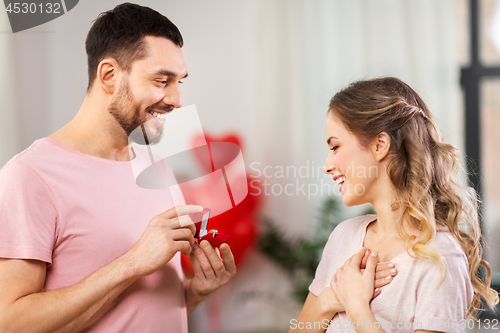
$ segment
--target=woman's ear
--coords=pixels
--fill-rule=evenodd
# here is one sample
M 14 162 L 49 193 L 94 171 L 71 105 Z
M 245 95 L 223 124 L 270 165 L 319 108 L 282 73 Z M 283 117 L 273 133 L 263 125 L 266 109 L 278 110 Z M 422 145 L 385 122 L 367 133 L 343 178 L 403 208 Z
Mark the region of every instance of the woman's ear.
M 117 81 L 117 77 L 119 66 L 115 60 L 111 58 L 106 58 L 101 61 L 98 66 L 97 71 L 97 81 L 106 92 L 111 95 L 115 92 Z
M 382 160 L 388 155 L 390 148 L 391 143 L 391 139 L 389 135 L 385 132 L 381 132 L 381 133 L 377 135 L 372 144 L 372 150 L 378 162 Z

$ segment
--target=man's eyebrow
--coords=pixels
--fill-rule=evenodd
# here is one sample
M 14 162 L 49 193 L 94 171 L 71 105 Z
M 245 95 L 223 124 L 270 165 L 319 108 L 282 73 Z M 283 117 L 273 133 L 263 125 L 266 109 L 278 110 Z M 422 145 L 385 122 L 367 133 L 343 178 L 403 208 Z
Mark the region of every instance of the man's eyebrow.
M 335 137 L 332 136 L 327 139 L 327 144 L 330 145 L 331 138 L 332 139 L 337 139 L 339 138 Z
M 168 76 L 175 76 L 179 75 L 175 73 L 167 70 L 162 69 L 157 71 L 153 74 L 159 75 Z M 188 76 L 187 72 L 182 78 L 183 79 L 187 77 L 189 77 Z

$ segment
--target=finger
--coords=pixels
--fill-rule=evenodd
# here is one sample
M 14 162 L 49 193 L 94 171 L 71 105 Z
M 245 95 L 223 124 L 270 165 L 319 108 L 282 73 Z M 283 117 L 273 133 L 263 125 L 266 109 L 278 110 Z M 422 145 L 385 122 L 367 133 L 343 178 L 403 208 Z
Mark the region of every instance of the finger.
M 174 247 L 177 253 L 177 251 L 181 251 L 184 255 L 189 256 L 192 250 L 192 245 L 189 241 L 183 240 L 179 241 L 176 241 Z
M 215 250 L 210 244 L 208 241 L 204 240 L 200 243 L 200 245 L 203 250 L 203 251 L 208 259 L 213 270 L 218 277 L 222 277 L 226 272 L 226 270 L 223 262 L 218 256 Z
M 375 271 L 378 260 L 378 257 L 376 252 L 374 250 L 370 255 L 368 259 L 367 265 L 365 271 L 363 272 L 363 276 L 366 276 L 366 278 L 372 281 L 374 281 L 375 277 Z
M 193 245 L 193 249 L 189 257 L 195 276 L 205 277 L 206 278 L 199 262 L 195 254 L 197 251 L 202 252 L 202 251 L 197 243 L 195 242 Z
M 195 257 L 198 261 L 203 273 L 205 276 L 207 280 L 211 280 L 215 279 L 215 273 L 209 259 L 207 258 L 206 253 L 204 249 L 202 251 L 202 248 L 200 244 L 193 252 L 193 253 Z
M 186 229 L 179 229 L 171 231 L 170 235 L 171 239 L 177 243 L 184 241 L 189 243 L 189 249 L 184 248 L 186 246 L 182 245 L 180 245 L 184 247 L 180 249 L 185 255 L 189 255 L 195 242 L 194 239 L 193 235 L 190 230 Z M 176 244 L 179 245 L 181 244 Z
M 179 226 L 184 228 L 188 227 L 194 236 L 196 233 L 196 227 L 193 222 L 189 215 L 186 215 L 178 217 Z
M 395 268 L 390 268 L 392 269 L 387 269 L 375 272 L 375 280 L 384 279 L 388 276 L 393 276 L 397 275 L 397 269 Z
M 215 248 L 217 254 L 220 259 L 223 260 L 222 257 L 221 253 L 219 248 Z
M 234 257 L 230 248 L 228 244 L 224 243 L 219 247 L 219 248 L 221 252 L 222 260 L 226 271 L 228 271 L 233 276 L 236 272 L 236 267 Z
M 360 267 L 361 268 L 363 269 L 366 268 L 366 264 L 368 259 L 368 257 L 371 252 L 372 251 L 368 249 L 365 253 L 362 259 Z
M 381 290 L 380 288 L 375 288 L 374 291 L 373 297 L 372 299 L 377 297 L 379 294 L 380 296 Z
M 374 288 L 379 288 L 389 284 L 393 279 L 393 276 L 389 275 L 382 278 L 378 279 L 375 280 Z
M 189 229 L 192 234 L 195 235 L 196 231 L 196 227 L 191 219 L 188 215 L 183 215 L 185 216 L 175 217 L 168 220 L 168 227 L 172 229 L 172 230 L 184 228 Z
M 348 265 L 352 265 L 359 269 L 361 264 L 361 261 L 367 250 L 366 248 L 362 248 L 359 252 L 353 255 L 350 259 L 350 261 Z
M 169 219 L 186 215 L 197 213 L 203 211 L 203 207 L 202 206 L 194 205 L 182 205 L 178 206 L 175 206 L 160 214 L 158 216 L 162 218 Z
M 391 268 L 393 268 L 395 267 L 393 263 L 391 262 L 386 262 L 382 263 L 378 263 L 376 269 L 377 272 L 380 271 Z

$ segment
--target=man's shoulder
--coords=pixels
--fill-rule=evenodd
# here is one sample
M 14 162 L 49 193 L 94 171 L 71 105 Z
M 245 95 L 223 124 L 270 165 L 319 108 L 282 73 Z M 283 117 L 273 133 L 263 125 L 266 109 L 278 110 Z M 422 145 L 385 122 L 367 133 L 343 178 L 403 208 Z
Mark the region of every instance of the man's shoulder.
M 27 148 L 10 159 L 4 166 L 1 170 L 7 169 L 21 165 L 28 166 L 26 167 L 36 168 L 37 164 L 51 158 L 57 151 L 56 147 L 47 142 L 47 138 L 42 138 L 44 139 L 39 139 L 34 142 Z

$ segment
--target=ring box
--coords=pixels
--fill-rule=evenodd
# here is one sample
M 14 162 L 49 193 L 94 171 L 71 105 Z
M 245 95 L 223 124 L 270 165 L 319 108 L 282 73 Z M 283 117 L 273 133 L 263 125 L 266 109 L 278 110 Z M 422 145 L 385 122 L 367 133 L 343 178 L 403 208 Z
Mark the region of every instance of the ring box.
M 219 247 L 221 244 L 230 242 L 230 236 L 224 234 L 220 234 L 215 232 L 208 232 L 207 230 L 208 222 L 210 215 L 211 210 L 209 208 L 205 208 L 202 212 L 197 213 L 192 216 L 192 220 L 195 225 L 196 229 L 195 237 L 200 243 L 202 240 L 206 240 L 214 247 Z

